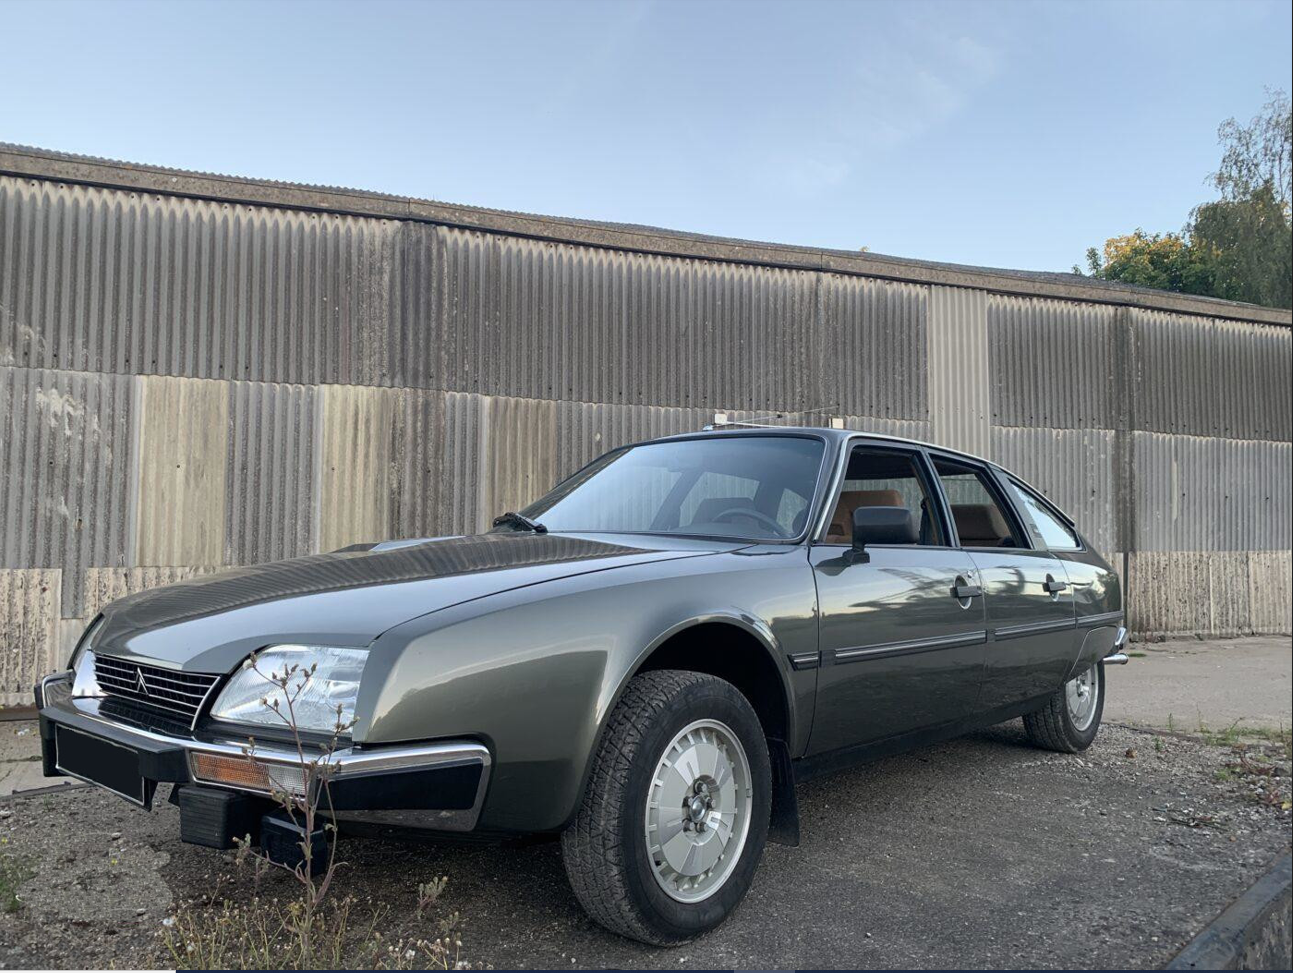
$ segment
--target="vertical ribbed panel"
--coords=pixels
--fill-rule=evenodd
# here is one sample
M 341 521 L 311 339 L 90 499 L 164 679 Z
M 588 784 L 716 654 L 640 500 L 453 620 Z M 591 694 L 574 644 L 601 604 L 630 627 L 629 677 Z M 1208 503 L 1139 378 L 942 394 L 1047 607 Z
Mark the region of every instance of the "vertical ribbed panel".
M 165 197 L 92 187 L 23 181 L 0 175 L 0 342 L 0 363 L 90 371 L 297 382 L 387 383 L 387 328 L 403 305 L 400 296 L 398 222 Z
M 387 537 L 392 497 L 392 440 L 399 392 L 394 390 L 352 386 L 328 386 L 318 391 L 321 403 L 318 435 L 319 478 L 317 534 L 319 551 L 332 551 L 355 543 L 380 541 Z
M 448 531 L 442 513 L 441 474 L 445 445 L 445 410 L 443 393 L 416 389 L 399 390 L 392 428 L 390 487 L 390 521 L 383 535 L 387 538 L 409 538 L 434 536 Z
M 139 462 L 134 514 L 136 529 L 134 564 L 146 565 L 219 564 L 224 556 L 229 424 L 229 384 L 210 380 L 146 376 L 137 379 L 139 410 Z
M 444 271 L 443 340 L 447 388 L 484 394 L 594 402 L 740 408 L 794 408 L 819 405 L 806 399 L 818 395 L 819 340 L 816 283 L 811 273 L 609 251 L 446 228 L 440 232 Z
M 486 528 L 494 517 L 506 511 L 519 511 L 550 490 L 557 480 L 556 458 L 556 402 L 542 400 L 496 397 L 486 400 L 481 450 L 482 478 L 478 523 Z
M 850 277 L 831 276 L 826 278 L 826 326 L 832 338 L 833 352 L 827 367 L 830 371 L 822 395 L 830 401 L 802 402 L 802 408 L 832 407 L 835 414 L 926 420 L 929 412 L 927 369 L 930 289 L 923 286 Z
M 990 449 L 990 422 L 987 317 L 987 296 L 984 292 L 958 288 L 932 287 L 931 291 L 928 332 L 929 416 L 932 442 L 986 457 Z
M 1248 553 L 1249 608 L 1252 630 L 1259 633 L 1293 633 L 1293 551 L 1278 551 L 1256 551 Z
M 888 419 L 860 416 L 843 416 L 844 428 L 865 432 L 929 442 L 931 438 L 930 424 L 924 421 L 914 420 Z
M 1132 312 L 1139 372 L 1135 382 L 1137 428 L 1146 430 L 1239 439 L 1289 440 L 1293 431 L 1293 333 L 1287 329 L 1137 310 Z
M 441 461 L 439 534 L 468 534 L 487 529 L 489 524 L 480 520 L 482 482 L 482 440 L 485 420 L 485 398 L 476 394 L 448 392 L 443 395 L 444 429 L 444 449 Z
M 1003 426 L 1029 426 L 1047 428 L 1113 428 L 1110 400 L 1112 389 L 1114 311 L 1111 307 L 1046 300 L 992 296 L 988 305 L 988 324 L 992 414 L 994 423 Z
M 1250 554 L 1243 552 L 1179 552 L 1145 551 L 1132 554 L 1127 600 L 1131 629 L 1146 636 L 1187 634 L 1201 632 L 1230 636 L 1250 633 L 1255 630 L 1251 620 L 1250 595 L 1252 588 Z
M 68 635 L 109 596 L 218 564 L 265 560 L 365 540 L 475 531 L 501 510 L 519 508 L 594 456 L 623 443 L 697 429 L 723 410 L 734 420 L 817 423 L 839 414 L 850 428 L 937 442 L 994 458 L 1050 493 L 1101 550 L 1131 550 L 1134 611 L 1149 631 L 1288 630 L 1293 333 L 1281 327 L 947 287 L 545 241 L 403 220 L 334 215 L 0 176 L 0 569 L 62 569 L 57 601 Z M 1152 585 L 1154 571 L 1180 580 L 1185 601 Z M 23 632 L 47 633 L 39 599 Z
M 1138 431 L 1132 439 L 1136 474 L 1136 549 L 1144 551 L 1275 550 L 1288 548 L 1293 530 L 1293 501 L 1288 484 L 1293 462 L 1293 448 L 1290 444 L 1180 436 Z
M 313 495 L 316 390 L 310 387 L 262 383 L 236 382 L 229 384 L 230 458 L 228 469 L 225 560 L 231 564 L 248 564 L 307 554 L 314 550 Z
M 1116 531 L 1114 475 L 1114 433 L 1107 430 L 1036 429 L 994 427 L 992 431 L 992 459 L 1037 488 L 1075 520 L 1080 530 L 1097 551 L 1108 557 L 1120 546 Z
M 714 415 L 702 409 L 562 402 L 557 404 L 557 477 L 564 478 L 595 458 L 619 446 L 655 438 L 700 430 Z
M 131 556 L 128 541 L 128 483 L 134 463 L 130 436 L 133 406 L 133 383 L 129 377 L 0 367 L 0 567 L 64 567 L 69 572 L 81 572 L 88 564 L 120 563 Z
M 57 668 L 58 622 L 60 615 L 60 571 L 56 569 L 0 569 L 0 706 L 15 705 L 30 702 L 32 688 L 42 677 Z
M 662 381 L 668 374 L 673 382 L 690 384 L 691 395 L 682 394 L 682 388 L 670 399 L 656 400 L 645 387 L 635 402 L 762 410 L 814 408 L 828 404 L 812 400 L 816 385 L 811 370 L 818 342 L 815 280 L 808 273 L 702 261 L 695 264 L 696 316 L 693 323 L 702 339 L 698 354 L 701 372 L 690 376 L 678 367 L 683 359 L 671 349 L 671 335 L 648 326 L 634 352 L 642 357 L 655 357 Z

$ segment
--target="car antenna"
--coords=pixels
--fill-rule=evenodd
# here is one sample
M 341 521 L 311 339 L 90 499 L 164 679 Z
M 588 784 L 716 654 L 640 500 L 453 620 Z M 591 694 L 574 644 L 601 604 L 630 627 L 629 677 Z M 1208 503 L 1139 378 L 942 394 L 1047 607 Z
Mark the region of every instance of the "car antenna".
M 749 419 L 733 419 L 727 412 L 716 412 L 712 422 L 702 427 L 702 431 L 713 431 L 723 428 L 776 428 L 778 424 L 772 420 L 782 420 L 791 418 L 791 414 L 784 412 L 777 412 L 753 417 Z M 796 415 L 809 416 L 816 414 L 827 416 L 830 428 L 844 429 L 843 418 L 834 414 L 838 409 L 838 404 L 804 410 Z

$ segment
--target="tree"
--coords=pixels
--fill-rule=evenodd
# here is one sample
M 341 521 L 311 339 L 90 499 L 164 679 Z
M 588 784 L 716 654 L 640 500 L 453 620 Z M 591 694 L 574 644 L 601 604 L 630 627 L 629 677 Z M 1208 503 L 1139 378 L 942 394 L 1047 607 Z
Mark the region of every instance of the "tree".
M 1211 295 L 1215 290 L 1215 256 L 1211 250 L 1194 245 L 1187 237 L 1175 233 L 1149 234 L 1138 228 L 1133 234 L 1107 239 L 1102 252 L 1093 247 L 1087 251 L 1088 270 L 1092 276 L 1160 289 L 1192 294 Z
M 1087 253 L 1088 272 L 1095 277 L 1186 293 L 1200 294 L 1277 307 L 1293 307 L 1293 221 L 1290 216 L 1291 180 L 1293 173 L 1293 113 L 1287 93 L 1270 91 L 1263 112 L 1244 125 L 1231 118 L 1219 126 L 1218 139 L 1224 150 L 1219 168 L 1209 179 L 1221 198 L 1196 206 L 1181 233 L 1146 234 L 1143 230 L 1107 240 L 1102 252 L 1092 247 Z
M 1189 232 L 1196 243 L 1211 248 L 1217 255 L 1216 296 L 1277 307 L 1293 307 L 1293 224 L 1290 219 L 1291 183 L 1293 179 L 1293 111 L 1286 93 L 1274 92 L 1261 113 L 1245 126 L 1230 118 L 1219 127 L 1219 138 L 1225 149 L 1220 167 L 1211 180 L 1222 198 L 1199 206 L 1192 212 Z

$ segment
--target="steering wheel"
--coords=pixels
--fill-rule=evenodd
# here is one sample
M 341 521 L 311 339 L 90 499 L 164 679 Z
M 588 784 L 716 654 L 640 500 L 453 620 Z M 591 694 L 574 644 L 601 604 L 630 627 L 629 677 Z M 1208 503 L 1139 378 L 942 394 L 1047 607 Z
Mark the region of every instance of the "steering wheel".
M 738 517 L 744 517 L 762 524 L 770 530 L 776 538 L 786 538 L 790 536 L 780 524 L 773 518 L 756 509 L 745 507 L 730 507 L 712 516 L 712 522 L 724 522 L 725 518 L 732 519 Z

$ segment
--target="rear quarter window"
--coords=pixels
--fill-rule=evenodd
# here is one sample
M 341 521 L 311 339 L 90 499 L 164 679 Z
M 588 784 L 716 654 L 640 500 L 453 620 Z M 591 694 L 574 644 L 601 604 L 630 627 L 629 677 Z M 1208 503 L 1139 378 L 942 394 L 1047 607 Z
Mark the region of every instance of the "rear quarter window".
M 1081 545 L 1075 533 L 1049 509 L 1045 502 L 1032 491 L 1012 478 L 1006 478 L 1013 496 L 1025 518 L 1026 525 L 1034 540 L 1053 550 L 1079 550 Z

